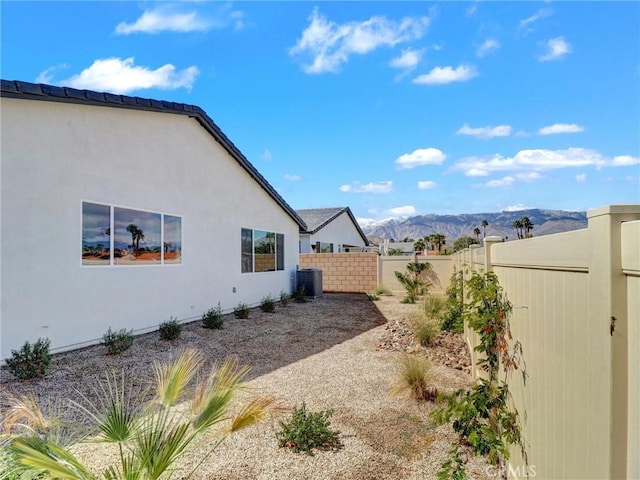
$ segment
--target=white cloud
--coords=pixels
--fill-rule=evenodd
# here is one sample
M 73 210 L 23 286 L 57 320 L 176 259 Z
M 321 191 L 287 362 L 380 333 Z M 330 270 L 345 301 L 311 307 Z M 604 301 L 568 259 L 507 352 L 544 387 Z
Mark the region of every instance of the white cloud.
M 443 163 L 447 156 L 440 150 L 435 148 L 427 148 L 425 149 L 417 149 L 413 152 L 409 154 L 403 154 L 394 161 L 398 169 L 411 169 L 419 166 L 428 165 L 439 165 Z
M 575 124 L 567 124 L 557 123 L 552 125 L 546 126 L 540 129 L 538 132 L 539 135 L 546 135 L 568 133 L 579 133 L 584 131 L 584 128 L 582 126 Z
M 340 24 L 329 20 L 319 13 L 316 6 L 309 18 L 309 24 L 293 47 L 289 49 L 289 54 L 294 57 L 300 56 L 311 57 L 311 61 L 303 66 L 303 70 L 307 73 L 312 74 L 331 72 L 338 72 L 341 66 L 348 61 L 349 57 L 354 54 L 365 54 L 381 47 L 392 47 L 398 44 L 418 39 L 424 35 L 429 25 L 429 17 L 406 17 L 400 21 L 390 20 L 383 16 L 374 16 L 367 20 L 361 22 L 353 21 Z
M 505 137 L 511 134 L 512 127 L 507 125 L 501 125 L 493 127 L 491 126 L 472 128 L 468 124 L 464 124 L 456 133 L 456 135 L 469 135 L 474 136 L 478 138 L 484 139 L 488 139 L 496 137 Z
M 161 7 L 151 10 L 145 10 L 141 16 L 133 23 L 120 22 L 115 29 L 115 33 L 119 35 L 128 35 L 134 33 L 146 33 L 155 34 L 163 31 L 182 32 L 205 31 L 214 26 L 212 22 L 199 17 L 197 13 L 193 11 L 184 13 L 180 12 L 176 12 L 166 7 Z
M 433 189 L 437 187 L 437 183 L 433 181 L 418 181 L 417 185 L 420 190 L 424 190 Z
M 502 210 L 504 212 L 512 212 L 526 210 L 530 208 L 523 204 L 519 203 L 511 206 L 509 206 Z
M 587 178 L 587 175 L 584 173 L 582 173 L 575 176 L 576 183 L 577 182 L 582 183 L 586 182 Z
M 483 186 L 491 188 L 495 188 L 506 187 L 510 186 L 515 182 L 515 178 L 510 176 L 506 176 L 501 179 L 493 180 L 486 182 Z
M 70 65 L 63 63 L 53 66 L 48 68 L 39 74 L 36 79 L 36 83 L 49 84 L 53 83 L 53 77 L 55 72 L 62 70 L 68 69 Z
M 381 194 L 390 193 L 393 189 L 393 181 L 381 181 L 379 182 L 371 182 L 363 185 L 358 182 L 353 182 L 350 184 L 346 184 L 339 187 L 339 190 L 346 193 L 366 193 Z
M 640 157 L 634 157 L 627 155 L 623 155 L 621 156 L 617 156 L 613 158 L 611 165 L 614 166 L 630 166 L 640 164 Z
M 175 66 L 167 64 L 154 70 L 140 66 L 135 66 L 133 56 L 125 59 L 115 58 L 98 59 L 89 67 L 84 69 L 81 73 L 56 83 L 58 84 L 80 89 L 87 89 L 111 92 L 117 94 L 127 94 L 133 91 L 152 88 L 169 89 L 185 88 L 190 90 L 199 71 L 194 65 L 183 70 L 176 70 Z
M 467 8 L 465 11 L 466 16 L 469 17 L 474 16 L 477 11 L 477 3 L 474 3 L 474 4 Z
M 515 175 L 517 179 L 525 182 L 529 182 L 539 180 L 543 178 L 543 176 L 538 172 L 528 172 L 524 173 L 520 173 Z
M 546 17 L 550 16 L 553 12 L 551 9 L 547 9 L 543 8 L 538 10 L 535 14 L 527 18 L 520 21 L 519 24 L 519 28 L 523 29 L 532 25 L 539 20 Z M 528 31 L 533 31 L 530 27 Z
M 302 179 L 299 175 L 286 174 L 282 177 L 286 180 L 291 181 L 299 181 Z
M 521 150 L 512 157 L 504 157 L 498 154 L 490 157 L 469 157 L 461 160 L 453 166 L 453 170 L 461 171 L 467 176 L 486 176 L 492 172 L 505 171 L 516 171 L 537 172 L 561 168 L 593 166 L 597 168 L 634 165 L 640 163 L 640 158 L 625 155 L 609 158 L 594 150 L 582 148 L 569 148 L 561 150 L 551 150 L 541 149 Z
M 477 76 L 478 74 L 474 66 L 461 65 L 455 68 L 450 66 L 440 67 L 435 67 L 427 74 L 421 75 L 413 79 L 413 83 L 419 84 L 436 85 L 467 81 Z
M 562 36 L 548 40 L 545 44 L 548 52 L 538 57 L 540 61 L 551 61 L 559 59 L 572 51 L 571 46 Z
M 476 56 L 480 58 L 484 57 L 488 53 L 492 51 L 500 48 L 500 44 L 497 40 L 491 39 L 486 39 L 476 50 Z
M 421 60 L 423 54 L 423 50 L 415 50 L 411 48 L 406 48 L 408 49 L 403 49 L 401 55 L 391 60 L 389 64 L 392 68 L 406 69 L 406 70 L 415 68 Z
M 263 152 L 262 157 L 263 160 L 267 160 L 267 161 L 272 159 L 272 154 L 270 150 L 269 149 L 265 149 Z
M 406 206 L 397 207 L 389 209 L 388 212 L 392 215 L 397 217 L 398 216 L 408 216 L 413 215 L 417 212 L 415 207 L 410 205 L 406 205 Z

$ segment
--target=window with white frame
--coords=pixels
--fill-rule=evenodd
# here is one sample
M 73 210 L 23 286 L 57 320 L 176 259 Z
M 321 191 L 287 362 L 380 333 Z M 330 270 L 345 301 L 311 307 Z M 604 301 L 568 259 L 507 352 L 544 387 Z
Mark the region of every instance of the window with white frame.
M 267 231 L 241 228 L 241 273 L 263 272 L 284 270 L 284 234 Z

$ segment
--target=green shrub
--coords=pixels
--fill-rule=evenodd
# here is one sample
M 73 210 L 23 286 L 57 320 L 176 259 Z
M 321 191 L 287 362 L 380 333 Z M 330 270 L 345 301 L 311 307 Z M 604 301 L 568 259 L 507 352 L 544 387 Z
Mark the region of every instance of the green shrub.
M 172 318 L 168 321 L 161 323 L 159 327 L 160 338 L 164 340 L 174 340 L 180 337 L 183 326 L 176 318 L 170 317 Z
M 379 296 L 386 295 L 391 295 L 391 291 L 383 285 L 379 285 L 375 288 L 373 293 Z
M 284 307 L 288 306 L 289 302 L 291 297 L 289 293 L 283 290 L 280 293 L 280 303 L 282 307 Z
M 10 372 L 19 379 L 31 379 L 40 377 L 46 374 L 51 362 L 51 357 L 49 352 L 50 340 L 47 338 L 43 339 L 38 339 L 32 346 L 27 340 L 20 350 L 12 350 L 11 358 L 7 358 L 6 362 Z
M 367 294 L 368 299 L 372 301 L 376 301 L 380 299 L 380 295 L 378 294 L 375 291 Z
M 101 343 L 106 347 L 108 355 L 120 354 L 129 349 L 133 343 L 134 338 L 133 333 L 133 329 L 130 330 L 122 329 L 118 331 L 112 331 L 111 327 L 109 327 L 108 331 L 103 335 Z
M 297 303 L 302 303 L 306 302 L 306 298 L 305 287 L 304 285 L 301 285 L 297 290 L 294 295 L 294 298 Z
M 464 308 L 463 291 L 463 271 L 457 271 L 452 274 L 450 282 L 446 292 L 447 296 L 444 309 L 440 314 L 441 326 L 442 330 L 460 333 L 464 330 L 463 312 Z
M 279 446 L 289 448 L 296 452 L 308 452 L 314 448 L 323 449 L 336 449 L 340 447 L 340 442 L 338 437 L 339 433 L 331 429 L 330 424 L 330 418 L 333 414 L 333 410 L 322 411 L 318 412 L 307 412 L 305 403 L 303 402 L 300 408 L 294 407 L 291 419 L 287 422 L 280 421 L 281 430 L 276 433 L 279 442 Z
M 239 319 L 248 319 L 250 315 L 250 310 L 247 304 L 243 302 L 240 302 L 234 309 L 234 316 Z
M 441 316 L 444 310 L 446 302 L 444 298 L 440 296 L 429 295 L 425 298 L 423 308 L 424 306 L 424 312 L 427 317 L 431 319 L 439 319 Z
M 432 345 L 440 328 L 438 324 L 419 314 L 418 316 L 414 317 L 412 323 L 414 335 L 419 344 L 425 347 Z
M 271 313 L 275 312 L 275 305 L 276 303 L 274 298 L 273 298 L 270 294 L 262 298 L 260 307 L 263 312 L 267 313 Z
M 210 309 L 202 315 L 202 323 L 204 328 L 213 329 L 222 329 L 224 322 L 224 317 L 222 313 L 222 309 L 219 301 L 216 307 Z

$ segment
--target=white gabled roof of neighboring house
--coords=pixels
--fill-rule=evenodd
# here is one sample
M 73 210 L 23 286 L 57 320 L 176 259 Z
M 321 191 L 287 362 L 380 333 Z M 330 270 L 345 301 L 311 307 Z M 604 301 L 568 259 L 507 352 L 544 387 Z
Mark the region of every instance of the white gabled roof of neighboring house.
M 344 213 L 347 213 L 357 231 L 364 241 L 365 245 L 369 245 L 369 242 L 351 211 L 349 207 L 336 207 L 332 208 L 304 209 L 297 209 L 296 212 L 306 224 L 306 228 L 301 228 L 299 233 L 312 234 L 316 233 Z

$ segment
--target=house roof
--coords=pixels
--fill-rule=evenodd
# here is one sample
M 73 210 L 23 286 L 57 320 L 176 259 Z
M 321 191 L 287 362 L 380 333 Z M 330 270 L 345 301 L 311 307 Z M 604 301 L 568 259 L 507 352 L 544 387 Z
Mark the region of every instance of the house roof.
M 293 208 L 289 206 L 286 202 L 213 121 L 204 110 L 197 106 L 179 103 L 87 90 L 80 90 L 68 87 L 62 87 L 18 81 L 12 81 L 1 79 L 1 97 L 31 100 L 50 101 L 106 107 L 121 108 L 184 115 L 195 119 L 229 154 L 274 200 L 302 229 L 307 229 L 306 224 Z
M 296 210 L 297 213 L 307 225 L 306 229 L 301 229 L 301 233 L 314 234 L 344 213 L 346 212 L 365 243 L 367 246 L 369 242 L 351 211 L 349 207 L 335 207 L 333 208 L 303 209 Z

